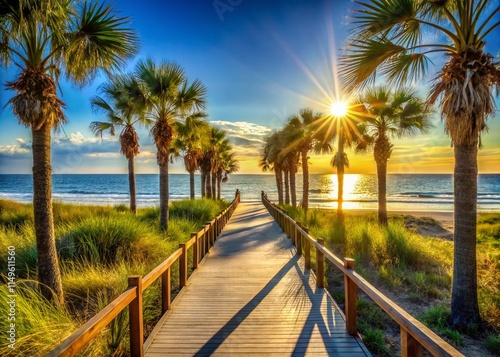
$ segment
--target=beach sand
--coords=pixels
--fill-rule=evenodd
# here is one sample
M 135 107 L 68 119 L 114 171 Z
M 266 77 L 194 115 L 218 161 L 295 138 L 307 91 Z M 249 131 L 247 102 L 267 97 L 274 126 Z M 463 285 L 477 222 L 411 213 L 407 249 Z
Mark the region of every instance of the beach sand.
M 454 213 L 447 211 L 422 211 L 414 210 L 412 211 L 389 211 L 388 213 L 389 217 L 400 216 L 405 216 L 406 227 L 415 229 L 420 234 L 424 236 L 436 237 L 451 240 L 453 239 L 454 221 Z M 374 209 L 345 209 L 344 212 L 347 215 L 353 215 L 376 214 L 378 210 Z M 440 224 L 437 225 L 431 221 L 425 220 L 425 218 L 432 218 Z M 326 211 L 335 212 L 337 211 L 329 209 Z

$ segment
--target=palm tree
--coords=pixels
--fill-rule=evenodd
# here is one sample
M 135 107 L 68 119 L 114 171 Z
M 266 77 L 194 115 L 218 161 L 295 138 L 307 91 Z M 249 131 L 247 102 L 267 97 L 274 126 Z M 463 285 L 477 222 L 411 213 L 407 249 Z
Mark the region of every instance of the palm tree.
M 137 53 L 137 35 L 124 25 L 129 22 L 128 18 L 117 16 L 111 5 L 85 3 L 81 6 L 75 1 L 48 0 L 44 1 L 27 0 L 15 2 L 4 2 L 0 16 L 0 31 L 2 35 L 2 43 L 0 47 L 0 61 L 6 65 L 14 64 L 21 71 L 14 81 L 7 82 L 7 87 L 15 93 L 8 103 L 21 124 L 32 129 L 33 170 L 33 207 L 38 259 L 38 277 L 42 294 L 48 299 L 64 300 L 54 236 L 52 201 L 51 158 L 50 154 L 51 130 L 59 128 L 66 120 L 63 110 L 65 105 L 57 96 L 57 80 L 61 74 L 70 81 L 80 85 L 90 82 L 100 69 L 108 71 L 122 67 L 126 59 Z
M 338 186 L 337 213 L 338 218 L 342 220 L 343 214 L 343 192 L 344 180 L 345 168 L 349 168 L 349 160 L 347 155 L 344 150 L 345 148 L 346 135 L 346 131 L 344 127 L 341 127 L 338 133 L 338 147 L 337 151 L 332 158 L 330 163 L 332 167 L 336 168 L 337 172 Z M 348 144 L 350 143 L 348 140 Z
M 220 169 L 222 167 L 221 156 L 223 152 L 232 150 L 231 145 L 224 131 L 212 126 L 209 141 L 205 151 L 203 165 L 202 169 L 205 173 L 205 181 L 207 196 L 209 198 L 216 199 L 217 195 L 216 191 L 217 189 L 217 176 Z
M 463 328 L 480 322 L 477 287 L 476 238 L 477 190 L 477 155 L 481 132 L 485 132 L 487 119 L 494 111 L 493 90 L 500 84 L 500 69 L 493 61 L 493 56 L 486 52 L 487 38 L 495 35 L 494 30 L 500 26 L 498 19 L 500 8 L 497 3 L 486 0 L 441 1 L 399 0 L 388 2 L 370 1 L 357 1 L 359 9 L 354 10 L 353 21 L 356 26 L 341 62 L 343 81 L 349 89 L 358 88 L 374 80 L 376 73 L 384 74 L 388 83 L 397 85 L 422 78 L 428 71 L 430 56 L 440 53 L 446 54 L 445 63 L 438 71 L 426 102 L 431 105 L 440 100 L 441 117 L 445 120 L 445 130 L 449 135 L 453 144 L 455 160 L 454 177 L 454 255 L 451 312 L 451 321 L 454 326 Z M 427 29 L 441 36 L 433 35 L 433 40 L 430 44 L 423 35 Z
M 208 139 L 203 141 L 202 146 L 202 156 L 199 164 L 201 175 L 201 186 L 202 196 L 210 199 L 214 197 L 214 190 L 212 186 L 212 173 L 214 169 L 215 162 L 214 161 L 217 154 L 217 147 L 225 138 L 225 133 L 217 128 L 210 126 L 209 131 Z
M 281 136 L 279 132 L 275 131 L 264 139 L 264 144 L 261 155 L 261 160 L 259 164 L 264 172 L 269 171 L 274 171 L 276 182 L 277 189 L 278 193 L 278 202 L 281 206 L 283 203 L 283 168 L 282 163 L 280 159 L 282 148 L 282 141 Z
M 106 116 L 107 121 L 101 122 L 95 121 L 90 124 L 90 130 L 97 136 L 102 136 L 104 132 L 109 131 L 111 135 L 115 135 L 116 128 L 121 128 L 119 139 L 120 143 L 120 152 L 128 159 L 128 170 L 130 201 L 130 211 L 135 214 L 137 209 L 136 200 L 136 191 L 135 178 L 134 159 L 139 153 L 139 138 L 134 125 L 147 123 L 143 115 L 145 102 L 143 93 L 136 78 L 129 75 L 114 76 L 109 82 L 102 85 L 100 89 L 104 97 L 95 96 L 91 100 L 91 105 L 94 110 L 103 112 Z
M 184 120 L 187 116 L 192 115 L 205 108 L 205 101 L 206 89 L 198 79 L 189 84 L 184 72 L 180 66 L 174 63 L 164 62 L 157 66 L 151 59 L 138 62 L 136 69 L 137 76 L 145 87 L 146 97 L 148 107 L 147 114 L 153 123 L 151 131 L 157 150 L 157 162 L 159 166 L 160 194 L 160 228 L 166 231 L 168 227 L 168 213 L 169 191 L 168 169 L 171 144 L 175 134 L 175 122 Z
M 203 143 L 208 140 L 210 133 L 210 128 L 207 122 L 199 119 L 199 115 L 187 117 L 185 123 L 177 122 L 177 136 L 172 144 L 175 153 L 174 156 L 182 156 L 186 170 L 189 174 L 190 178 L 190 199 L 195 199 L 195 180 L 194 173 L 199 168 L 201 160 L 203 156 Z M 205 117 L 204 113 L 201 117 Z
M 303 176 L 303 192 L 302 207 L 306 213 L 308 209 L 309 181 L 309 172 L 308 155 L 311 150 L 317 153 L 327 153 L 332 151 L 328 140 L 319 136 L 321 125 L 323 124 L 325 117 L 322 113 L 314 113 L 311 109 L 307 108 L 302 110 L 296 115 L 294 115 L 289 118 L 284 130 L 286 138 L 286 145 L 285 154 L 296 152 L 300 153 L 301 157 Z
M 220 200 L 221 198 L 221 183 L 229 181 L 229 174 L 236 173 L 239 169 L 239 165 L 238 161 L 235 156 L 237 155 L 231 149 L 221 152 L 219 161 L 220 163 L 217 173 L 217 199 Z
M 374 159 L 377 166 L 378 190 L 378 219 L 380 225 L 387 225 L 386 183 L 387 177 L 387 163 L 392 153 L 393 145 L 390 141 L 390 137 L 414 137 L 418 132 L 425 133 L 430 129 L 429 114 L 429 109 L 415 94 L 413 90 L 407 89 L 400 89 L 393 91 L 387 86 L 371 87 L 363 93 L 359 102 L 364 103 L 368 115 L 364 122 L 366 134 L 362 143 L 358 148 L 366 149 L 368 145 L 373 147 Z

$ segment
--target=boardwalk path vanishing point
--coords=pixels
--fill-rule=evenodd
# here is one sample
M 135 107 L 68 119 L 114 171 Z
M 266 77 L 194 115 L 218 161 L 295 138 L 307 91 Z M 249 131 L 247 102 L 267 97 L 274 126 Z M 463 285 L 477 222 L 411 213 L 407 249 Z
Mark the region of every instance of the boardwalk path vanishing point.
M 284 356 L 288 355 L 333 356 L 370 356 L 360 339 L 347 335 L 344 320 L 324 290 L 316 288 L 314 278 L 304 267 L 303 261 L 295 253 L 292 245 L 261 203 L 240 203 L 240 204 L 209 255 L 189 282 L 188 287 L 170 313 L 160 321 L 145 345 L 145 356 L 150 357 L 167 356 L 252 355 L 256 356 L 269 355 Z

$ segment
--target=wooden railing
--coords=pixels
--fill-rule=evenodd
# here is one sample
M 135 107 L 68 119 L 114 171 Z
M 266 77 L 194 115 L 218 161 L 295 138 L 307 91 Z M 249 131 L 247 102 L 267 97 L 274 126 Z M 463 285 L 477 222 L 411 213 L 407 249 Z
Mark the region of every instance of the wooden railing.
M 162 315 L 171 309 L 171 287 L 171 266 L 179 260 L 179 284 L 181 291 L 187 285 L 188 277 L 188 249 L 193 247 L 193 270 L 197 269 L 199 264 L 212 247 L 233 213 L 240 201 L 240 194 L 238 189 L 234 199 L 228 208 L 211 221 L 206 222 L 203 228 L 198 233 L 191 233 L 191 238 L 185 243 L 179 244 L 179 248 L 148 274 L 144 277 L 133 275 L 128 278 L 128 288 L 108 305 L 89 320 L 47 355 L 51 357 L 60 356 L 74 356 L 80 351 L 110 323 L 121 312 L 129 306 L 130 354 L 134 357 L 144 356 L 143 326 L 143 292 L 157 279 L 161 277 L 161 297 Z
M 461 353 L 383 294 L 354 271 L 355 260 L 348 258 L 340 259 L 324 246 L 324 240 L 320 238 L 316 240 L 308 234 L 308 230 L 288 216 L 287 212 L 269 201 L 266 195 L 263 191 L 261 194 L 262 202 L 279 225 L 291 240 L 296 248 L 297 255 L 303 255 L 305 260 L 305 268 L 310 269 L 310 261 L 311 245 L 316 251 L 316 268 L 317 286 L 323 289 L 324 273 L 324 264 L 325 258 L 344 274 L 345 306 L 346 328 L 349 335 L 357 336 L 357 312 L 356 308 L 357 288 L 361 289 L 400 326 L 401 350 L 401 356 L 422 356 L 422 347 L 435 356 L 463 356 Z

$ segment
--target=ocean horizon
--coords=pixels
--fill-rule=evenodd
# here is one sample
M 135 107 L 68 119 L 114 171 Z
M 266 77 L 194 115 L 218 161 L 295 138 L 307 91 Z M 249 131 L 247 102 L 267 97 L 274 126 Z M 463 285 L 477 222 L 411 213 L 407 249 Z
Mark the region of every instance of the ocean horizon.
M 387 194 L 388 210 L 393 211 L 453 211 L 453 174 L 389 174 L 387 178 Z M 53 174 L 53 201 L 75 204 L 96 205 L 117 205 L 129 203 L 128 182 L 128 174 Z M 242 201 L 260 201 L 260 191 L 265 192 L 272 201 L 277 201 L 277 192 L 274 175 L 264 174 L 237 174 L 229 176 L 229 181 L 222 184 L 221 195 L 225 200 L 232 200 L 237 188 L 241 193 Z M 377 209 L 377 178 L 375 174 L 346 174 L 344 185 L 344 209 Z M 311 208 L 337 209 L 337 174 L 312 174 L 310 178 L 309 200 Z M 32 174 L 0 174 L 0 198 L 26 203 L 32 202 Z M 479 174 L 478 179 L 478 211 L 500 211 L 500 174 Z M 139 207 L 155 206 L 159 204 L 158 174 L 136 174 L 137 202 Z M 170 200 L 177 200 L 189 198 L 189 174 L 169 174 Z M 302 200 L 302 174 L 297 174 L 297 202 Z M 200 175 L 196 174 L 195 179 L 196 197 L 200 197 Z

